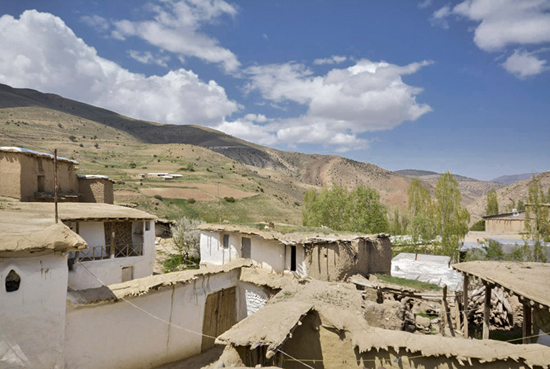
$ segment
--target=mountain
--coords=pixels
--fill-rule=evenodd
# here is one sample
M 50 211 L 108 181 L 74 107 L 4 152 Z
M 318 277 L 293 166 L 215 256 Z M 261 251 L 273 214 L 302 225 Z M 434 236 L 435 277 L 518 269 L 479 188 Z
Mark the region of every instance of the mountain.
M 455 180 L 456 180 L 463 199 L 463 204 L 468 205 L 474 202 L 477 198 L 485 196 L 489 190 L 502 188 L 506 185 L 492 181 L 483 181 L 463 176 L 457 174 L 453 174 Z M 410 178 L 415 178 L 417 177 L 424 182 L 429 184 L 434 189 L 441 175 L 442 174 L 436 172 L 430 171 L 412 169 L 395 171 Z
M 525 174 L 505 175 L 493 179 L 490 181 L 501 183 L 508 185 L 512 184 L 519 181 L 526 180 L 532 178 L 533 174 L 534 173 L 523 173 Z M 538 174 L 540 173 L 536 173 L 534 174 Z
M 300 223 L 303 194 L 306 188 L 338 185 L 350 188 L 363 185 L 377 189 L 380 193 L 382 202 L 389 206 L 407 206 L 407 189 L 411 179 L 368 163 L 357 162 L 337 155 L 311 155 L 274 149 L 251 143 L 209 128 L 193 125 L 168 125 L 133 119 L 111 111 L 58 96 L 29 89 L 16 89 L 6 85 L 0 85 L 0 146 L 21 146 L 40 151 L 51 151 L 56 147 L 62 156 L 74 158 L 80 162 L 80 173 L 104 173 L 117 180 L 115 201 L 132 203 L 165 217 L 177 217 L 176 203 L 190 212 L 195 211 L 201 216 L 222 217 L 220 207 L 224 206 L 233 213 L 222 215 L 230 220 L 252 221 L 271 220 Z M 162 183 L 140 176 L 145 172 L 176 172 L 186 174 L 179 182 Z M 218 198 L 217 185 L 220 197 L 237 197 L 242 200 L 235 203 L 239 210 L 227 208 L 227 204 L 214 201 Z M 183 199 L 199 200 L 193 206 L 182 204 Z
M 528 189 L 532 179 L 525 179 L 496 190 L 500 213 L 506 212 L 506 207 L 510 206 L 513 202 L 517 205 L 518 200 L 522 200 L 524 203 L 527 202 L 528 196 Z M 472 223 L 480 219 L 485 215 L 486 203 L 486 197 L 481 197 L 467 207 L 471 215 L 471 221 Z M 546 194 L 550 185 L 550 171 L 546 171 L 535 176 L 544 192 Z

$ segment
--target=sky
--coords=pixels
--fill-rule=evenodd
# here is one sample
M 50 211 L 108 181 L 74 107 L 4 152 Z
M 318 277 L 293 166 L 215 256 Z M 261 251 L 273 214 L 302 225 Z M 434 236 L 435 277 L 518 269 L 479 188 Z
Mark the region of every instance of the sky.
M 0 82 L 18 88 L 31 88 L 106 108 L 134 118 L 170 124 L 193 124 L 211 127 L 252 142 L 284 150 L 324 154 L 336 154 L 360 161 L 372 163 L 388 170 L 417 169 L 454 173 L 488 181 L 500 175 L 550 171 L 550 0 L 348 0 L 223 1 L 219 0 L 21 0 L 0 2 Z

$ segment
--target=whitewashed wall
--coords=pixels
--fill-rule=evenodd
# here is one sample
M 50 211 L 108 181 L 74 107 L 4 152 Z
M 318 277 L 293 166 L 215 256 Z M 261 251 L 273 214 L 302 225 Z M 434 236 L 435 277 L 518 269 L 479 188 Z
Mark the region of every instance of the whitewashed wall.
M 239 285 L 238 295 L 239 297 L 238 319 L 239 321 L 250 316 L 254 313 L 265 306 L 269 298 L 269 294 L 265 288 L 250 283 L 244 282 L 240 282 Z
M 291 264 L 291 251 L 290 246 L 286 246 L 278 241 L 274 240 L 266 240 L 260 237 L 236 233 L 210 232 L 202 231 L 200 240 L 201 256 L 201 264 L 206 265 L 222 265 L 241 256 L 241 250 L 242 238 L 246 237 L 251 239 L 251 259 L 255 265 L 267 270 L 271 272 L 282 273 L 290 270 Z M 296 271 L 299 276 L 307 276 L 305 264 L 305 254 L 304 249 L 301 245 L 297 245 L 296 256 Z M 229 234 L 229 248 L 223 249 L 223 234 Z
M 173 327 L 151 316 L 123 301 L 78 307 L 68 306 L 67 311 L 65 343 L 65 367 L 70 368 L 150 368 L 166 363 L 186 358 L 201 353 L 202 336 Z M 139 297 L 129 298 L 131 302 L 160 319 L 196 332 L 202 332 L 205 300 L 208 294 L 238 285 L 239 269 L 230 272 L 198 277 L 196 281 L 185 284 L 179 284 L 148 293 Z M 243 316 L 242 312 L 237 309 L 237 316 Z M 237 307 L 242 305 L 237 296 Z
M 155 255 L 155 238 L 154 225 L 153 221 L 145 221 L 147 222 L 133 222 L 133 229 L 135 233 L 141 227 L 143 235 L 137 234 L 132 236 L 143 240 L 143 256 L 138 256 L 76 262 L 73 266 L 73 270 L 69 272 L 68 286 L 76 290 L 101 287 L 101 283 L 87 272 L 86 269 L 99 279 L 105 284 L 108 285 L 122 282 L 122 268 L 127 267 L 133 267 L 133 275 L 134 279 L 146 277 L 153 274 L 153 266 Z M 105 240 L 103 228 L 103 223 L 99 223 L 101 226 L 102 243 L 99 243 L 99 227 L 93 222 L 81 222 L 79 226 L 80 234 L 89 245 L 105 245 Z M 149 230 L 145 230 L 149 222 Z
M 26 257 L 0 257 L 0 368 L 63 368 L 63 356 L 65 325 L 65 313 L 67 290 L 67 258 L 59 253 L 55 254 L 51 252 L 46 255 L 34 255 Z M 19 290 L 11 292 L 6 292 L 5 283 L 6 276 L 12 269 L 21 277 Z

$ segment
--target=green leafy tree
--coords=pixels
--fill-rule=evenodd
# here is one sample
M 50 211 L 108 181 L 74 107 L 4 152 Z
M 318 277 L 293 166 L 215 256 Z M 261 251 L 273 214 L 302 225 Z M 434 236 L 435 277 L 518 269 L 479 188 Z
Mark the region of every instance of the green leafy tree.
M 437 201 L 437 226 L 438 232 L 441 237 L 442 254 L 450 256 L 455 260 L 458 260 L 458 255 L 459 243 L 464 237 L 468 231 L 468 225 L 470 218 L 470 213 L 461 204 L 461 195 L 458 188 L 458 184 L 454 177 L 449 171 L 441 175 L 436 186 L 435 193 Z
M 164 266 L 165 272 L 169 272 L 186 269 L 191 265 L 191 267 L 197 267 L 200 260 L 200 232 L 197 228 L 200 224 L 205 223 L 201 220 L 183 217 L 177 221 L 175 225 L 171 226 L 172 239 L 174 247 L 177 251 L 177 253 L 168 255 L 167 259 L 164 262 Z
M 487 193 L 487 198 L 486 215 L 494 215 L 499 214 L 499 208 L 496 190 L 492 189 Z
M 526 240 L 532 240 L 533 249 L 532 256 L 533 261 L 546 262 L 547 260 L 544 243 L 550 241 L 550 231 L 549 208 L 545 203 L 546 198 L 538 180 L 534 174 L 533 176 L 528 191 L 528 199 L 526 208 L 525 219 Z
M 523 201 L 522 200 L 518 200 L 517 205 L 517 210 L 520 211 L 525 211 L 525 205 Z
M 325 226 L 334 230 L 340 230 L 367 233 L 372 233 L 387 232 L 389 228 L 385 206 L 379 202 L 380 197 L 377 191 L 363 186 L 359 186 L 349 193 L 341 187 L 336 186 L 332 188 L 324 188 L 319 195 L 314 189 L 307 190 L 304 196 L 303 221 L 304 226 Z
M 411 218 L 409 226 L 409 232 L 413 238 L 414 242 L 424 241 L 425 242 L 430 241 L 435 238 L 437 231 L 435 216 L 434 205 L 431 198 L 429 189 L 416 177 L 411 183 L 408 189 L 408 207 Z

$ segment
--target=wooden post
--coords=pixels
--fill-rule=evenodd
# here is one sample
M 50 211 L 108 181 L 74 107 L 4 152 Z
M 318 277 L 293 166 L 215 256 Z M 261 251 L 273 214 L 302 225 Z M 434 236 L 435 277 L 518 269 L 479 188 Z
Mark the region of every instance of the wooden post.
M 469 279 L 469 275 L 465 273 L 464 272 L 463 279 L 463 308 L 464 330 L 464 337 L 466 338 L 470 337 L 469 336 L 468 312 L 468 302 L 469 304 L 468 297 Z
M 523 308 L 523 324 L 522 331 L 523 335 L 523 339 L 522 344 L 530 343 L 530 338 L 529 338 L 532 334 L 532 310 L 530 306 L 528 301 L 524 301 Z
M 55 218 L 55 223 L 58 223 L 58 175 L 57 154 L 57 149 L 54 149 L 54 198 Z
M 483 339 L 489 339 L 490 316 L 491 312 L 491 297 L 492 287 L 487 284 L 485 284 L 485 290 L 486 288 L 485 295 L 484 310 L 483 331 Z
M 444 337 L 445 335 L 445 326 L 447 319 L 447 287 L 446 283 L 443 287 L 442 307 L 442 311 L 443 313 L 441 318 L 442 322 L 442 330 L 441 332 Z M 449 327 L 451 331 L 452 331 L 452 327 Z

